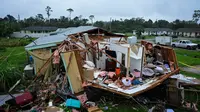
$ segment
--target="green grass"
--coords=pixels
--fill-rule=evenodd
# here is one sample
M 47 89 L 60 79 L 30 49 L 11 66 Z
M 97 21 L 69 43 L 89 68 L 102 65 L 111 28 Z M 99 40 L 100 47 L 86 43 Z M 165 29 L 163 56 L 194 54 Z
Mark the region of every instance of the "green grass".
M 6 38 L 0 37 L 0 47 L 13 47 L 20 46 L 24 46 L 30 43 L 34 40 L 37 38 L 22 38 L 24 39 L 16 38 L 12 38 L 8 39 Z
M 21 79 L 23 75 L 23 69 L 25 65 L 26 61 L 27 60 L 25 51 L 24 46 L 19 46 L 21 47 L 6 47 L 4 51 L 0 51 L 0 93 L 3 93 L 8 90 L 11 86 L 15 84 L 17 80 Z
M 6 69 L 7 68 L 14 67 L 23 68 L 24 66 L 25 61 L 26 63 L 26 55 L 25 51 L 24 46 L 20 46 L 22 47 L 8 47 L 7 46 L 6 51 L 0 51 L 0 70 Z M 6 57 L 9 56 L 8 58 Z
M 181 62 L 182 62 L 189 65 L 200 65 L 200 51 L 190 50 L 176 48 L 175 50 L 178 62 Z M 181 64 L 181 63 L 179 63 L 180 68 L 181 67 L 186 66 Z
M 155 36 L 144 36 L 145 39 L 151 39 L 155 38 Z
M 191 40 L 193 43 L 200 44 L 200 40 L 199 39 L 197 40 Z
M 125 35 L 129 37 L 129 36 L 133 36 L 133 33 L 125 33 Z

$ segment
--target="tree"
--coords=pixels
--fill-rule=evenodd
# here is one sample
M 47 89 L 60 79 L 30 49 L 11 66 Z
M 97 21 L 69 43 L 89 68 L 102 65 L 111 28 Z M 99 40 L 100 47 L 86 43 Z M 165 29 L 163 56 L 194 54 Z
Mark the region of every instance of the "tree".
M 69 18 L 71 21 L 71 13 L 75 11 L 71 8 L 67 9 L 67 10 L 69 13 Z
M 199 21 L 200 17 L 200 10 L 194 10 L 193 19 L 196 23 Z
M 94 15 L 90 15 L 89 18 L 91 20 L 92 26 L 93 24 Z
M 48 18 L 48 20 L 51 14 L 52 11 L 53 13 L 53 11 L 50 6 L 48 6 L 45 8 Z
M 80 15 L 78 16 L 79 20 L 82 20 L 82 15 Z
M 144 22 L 144 27 L 148 28 L 152 28 L 153 22 L 150 18 L 149 20 Z
M 138 38 L 141 38 L 141 36 L 144 31 L 144 30 L 143 26 L 140 25 L 136 27 L 136 34 Z M 142 39 L 144 39 L 143 37 Z
M 13 16 L 8 14 L 5 18 L 4 16 L 4 20 L 6 20 L 10 22 L 16 22 L 16 20 Z
M 167 28 L 167 27 L 169 23 L 168 21 L 164 20 L 158 20 L 157 22 L 157 26 L 160 28 Z
M 43 15 L 41 14 L 37 14 L 36 17 L 37 20 L 43 21 L 44 19 Z

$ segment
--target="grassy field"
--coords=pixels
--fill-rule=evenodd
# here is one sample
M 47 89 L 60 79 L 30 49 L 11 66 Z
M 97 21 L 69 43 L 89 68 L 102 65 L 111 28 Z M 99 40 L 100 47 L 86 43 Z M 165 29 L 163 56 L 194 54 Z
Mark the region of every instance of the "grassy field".
M 178 62 L 180 62 L 187 63 L 185 64 L 192 65 L 200 65 L 200 51 L 190 50 L 183 49 L 177 48 L 175 48 L 175 50 Z M 179 66 L 184 67 L 182 66 L 185 66 L 180 63 L 179 64 Z
M 9 39 L 0 37 L 0 47 L 13 47 L 20 46 L 24 46 L 30 43 L 34 40 L 36 39 L 34 38 L 21 38 L 23 39 L 19 38 L 11 38 Z
M 199 39 L 197 40 L 191 40 L 193 43 L 200 44 L 200 40 Z
M 23 70 L 27 61 L 26 54 L 25 50 L 24 45 L 26 45 L 26 43 L 30 43 L 29 41 L 31 40 L 27 39 L 11 39 L 1 38 L 0 41 L 1 41 L 0 44 L 0 93 L 2 93 L 2 94 L 6 91 L 13 85 L 15 84 L 17 80 L 21 79 L 23 75 Z
M 0 51 L 0 67 L 1 69 L 5 69 L 9 67 L 16 67 L 23 68 L 24 65 L 27 59 L 26 60 L 26 55 L 25 51 L 24 46 L 19 46 L 21 47 L 9 47 L 5 48 L 5 51 Z
M 133 36 L 133 33 L 125 33 L 125 35 L 129 37 L 129 36 Z
M 156 37 L 154 36 L 144 36 L 145 39 L 154 39 Z

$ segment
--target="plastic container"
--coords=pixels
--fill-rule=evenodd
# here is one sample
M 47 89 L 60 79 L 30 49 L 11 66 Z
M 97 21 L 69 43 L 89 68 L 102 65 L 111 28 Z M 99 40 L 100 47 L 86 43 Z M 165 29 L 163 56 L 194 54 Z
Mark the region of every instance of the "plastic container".
M 119 76 L 121 72 L 121 70 L 118 66 L 115 70 L 116 75 Z
M 67 107 L 71 107 L 74 108 L 72 107 L 76 108 L 80 108 L 81 104 L 82 103 L 78 100 L 72 99 L 67 99 L 66 104 Z

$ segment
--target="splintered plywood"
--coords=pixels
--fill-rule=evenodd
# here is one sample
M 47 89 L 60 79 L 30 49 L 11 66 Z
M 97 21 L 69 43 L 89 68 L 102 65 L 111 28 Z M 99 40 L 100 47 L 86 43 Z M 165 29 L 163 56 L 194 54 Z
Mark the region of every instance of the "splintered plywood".
M 81 75 L 79 69 L 75 53 L 73 52 L 66 52 L 68 53 L 63 53 L 61 54 L 63 62 L 64 62 L 65 67 L 66 71 L 66 75 L 70 84 L 70 85 L 72 92 L 73 93 L 77 93 L 82 91 L 83 90 L 82 85 Z M 72 57 L 70 58 L 71 53 L 72 53 Z M 67 69 L 68 67 L 68 71 Z

